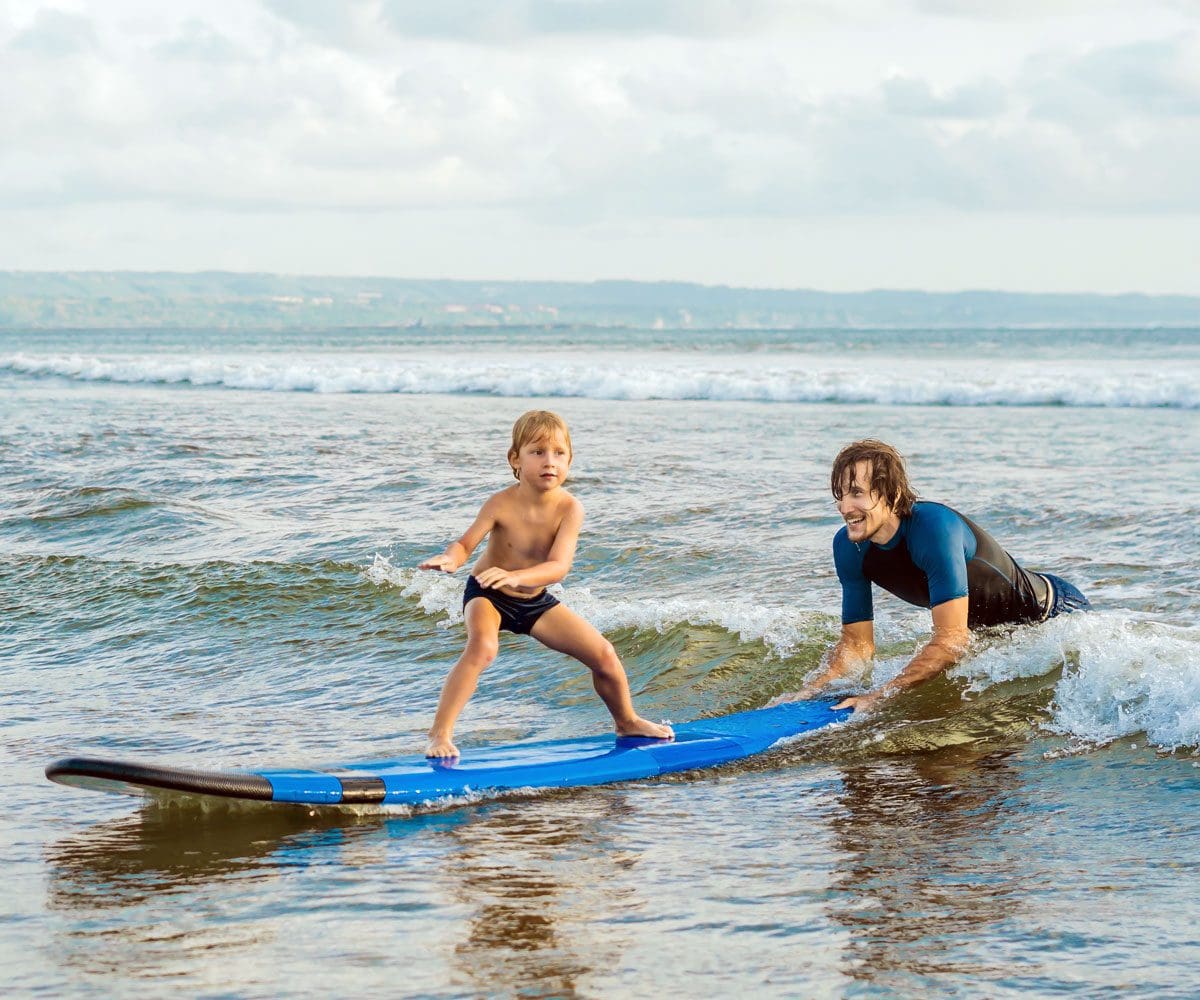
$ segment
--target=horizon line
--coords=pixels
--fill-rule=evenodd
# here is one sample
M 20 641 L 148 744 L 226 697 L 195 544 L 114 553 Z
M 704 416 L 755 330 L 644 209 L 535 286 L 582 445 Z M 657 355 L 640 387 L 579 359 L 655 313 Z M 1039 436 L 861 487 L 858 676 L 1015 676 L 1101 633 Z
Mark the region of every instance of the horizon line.
M 570 278 L 428 277 L 362 273 L 344 274 L 312 271 L 236 270 L 225 268 L 179 269 L 125 268 L 85 268 L 48 269 L 32 268 L 0 268 L 0 276 L 58 276 L 73 275 L 110 276 L 131 275 L 148 276 L 216 276 L 399 282 L 421 283 L 592 286 L 612 285 L 677 286 L 705 289 L 773 293 L 804 293 L 834 296 L 855 296 L 881 294 L 905 294 L 935 296 L 979 295 L 983 294 L 1040 297 L 1070 297 L 1174 299 L 1200 300 L 1200 292 L 1150 292 L 1138 290 L 1108 291 L 1074 290 L 1039 291 L 1011 288 L 978 286 L 953 289 L 934 289 L 918 287 L 882 286 L 837 290 L 813 286 L 747 285 L 668 278 L 643 279 L 626 277 L 574 279 Z

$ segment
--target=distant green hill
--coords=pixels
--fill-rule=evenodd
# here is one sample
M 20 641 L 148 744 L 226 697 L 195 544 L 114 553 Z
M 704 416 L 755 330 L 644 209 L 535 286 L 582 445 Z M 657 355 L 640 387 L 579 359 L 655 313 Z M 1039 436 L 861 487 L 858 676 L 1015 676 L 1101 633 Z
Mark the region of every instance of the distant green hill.
M 1045 294 L 992 291 L 944 293 L 887 290 L 845 293 L 799 290 L 752 289 L 665 282 L 601 281 L 586 283 L 513 281 L 483 282 L 200 272 L 0 272 L 0 328 L 314 328 L 398 326 L 601 325 L 652 329 L 656 327 L 741 328 L 890 327 L 1117 326 L 1200 326 L 1200 297 L 1143 295 Z

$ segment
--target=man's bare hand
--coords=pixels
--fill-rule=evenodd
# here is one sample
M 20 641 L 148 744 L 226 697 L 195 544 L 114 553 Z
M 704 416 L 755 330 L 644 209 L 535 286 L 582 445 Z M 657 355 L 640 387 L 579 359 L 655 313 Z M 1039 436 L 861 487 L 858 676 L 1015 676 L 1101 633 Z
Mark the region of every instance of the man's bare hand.
M 806 685 L 796 691 L 790 692 L 785 692 L 777 696 L 768 702 L 765 707 L 773 707 L 777 705 L 791 702 L 809 700 L 818 694 L 820 687 L 812 685 Z
M 836 710 L 849 708 L 853 710 L 856 715 L 867 714 L 875 710 L 891 693 L 880 690 L 875 690 L 862 695 L 847 697 L 832 707 Z

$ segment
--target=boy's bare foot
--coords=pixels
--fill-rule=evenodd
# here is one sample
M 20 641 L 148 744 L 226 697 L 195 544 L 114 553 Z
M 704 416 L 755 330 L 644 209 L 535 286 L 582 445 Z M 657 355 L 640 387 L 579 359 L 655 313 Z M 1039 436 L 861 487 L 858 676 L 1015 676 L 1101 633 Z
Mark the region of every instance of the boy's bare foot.
M 617 725 L 617 733 L 621 736 L 634 736 L 664 739 L 674 739 L 674 733 L 670 726 L 653 723 L 640 717 L 635 717 L 627 723 Z
M 439 759 L 456 758 L 460 756 L 458 749 L 452 742 L 449 737 L 431 735 L 424 755 L 428 758 L 435 758 Z

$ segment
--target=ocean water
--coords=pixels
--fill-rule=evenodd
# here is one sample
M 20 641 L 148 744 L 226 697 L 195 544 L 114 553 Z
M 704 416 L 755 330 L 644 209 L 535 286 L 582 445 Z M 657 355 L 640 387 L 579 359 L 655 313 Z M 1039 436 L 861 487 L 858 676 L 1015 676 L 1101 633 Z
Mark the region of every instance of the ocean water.
M 1200 975 L 1200 583 L 1200 329 L 1106 329 L 731 331 L 494 328 L 251 333 L 225 330 L 0 332 L 0 773 L 7 795 L 0 836 L 8 888 L 0 907 L 0 986 L 7 995 L 272 997 L 724 995 L 813 996 L 1194 996 Z M 1025 566 L 1061 574 L 1090 595 L 1095 612 L 977 636 L 962 664 L 881 711 L 721 769 L 623 785 L 469 801 L 414 811 L 189 807 L 61 788 L 42 777 L 50 760 L 78 752 L 211 768 L 364 760 L 420 750 L 444 674 L 461 650 L 461 570 L 456 579 L 412 568 L 464 530 L 485 497 L 510 482 L 504 455 L 513 418 L 532 406 L 558 409 L 571 424 L 576 452 L 571 487 L 589 512 L 574 567 L 559 595 L 616 643 L 643 714 L 675 721 L 755 707 L 803 682 L 838 633 L 838 589 L 829 547 L 839 523 L 828 490 L 828 465 L 842 443 L 871 434 L 900 446 L 921 495 L 953 504 L 992 531 Z M 508 636 L 457 727 L 460 748 L 605 730 L 609 722 L 583 668 L 523 638 Z M 929 614 L 877 595 L 875 684 L 897 673 L 927 631 Z

